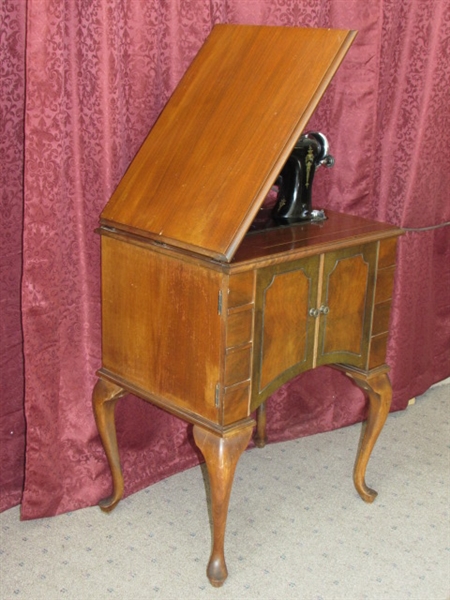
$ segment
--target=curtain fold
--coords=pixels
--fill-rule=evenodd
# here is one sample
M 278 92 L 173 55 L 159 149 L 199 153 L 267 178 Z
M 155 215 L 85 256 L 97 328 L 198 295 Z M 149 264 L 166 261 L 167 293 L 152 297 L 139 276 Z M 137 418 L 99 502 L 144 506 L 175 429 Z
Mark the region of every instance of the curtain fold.
M 55 0 L 4 1 L 1 9 L 4 26 L 1 41 L 3 82 L 1 101 L 3 163 L 1 289 L 2 322 L 1 373 L 2 389 L 0 510 L 21 502 L 23 519 L 43 517 L 91 505 L 110 492 L 110 475 L 92 415 L 91 395 L 100 361 L 100 269 L 98 216 L 169 97 L 214 24 L 219 22 L 358 29 L 358 36 L 308 126 L 327 134 L 336 166 L 316 176 L 314 204 L 385 221 L 409 228 L 400 241 L 388 356 L 394 391 L 393 410 L 404 409 L 408 400 L 449 375 L 450 321 L 450 251 L 448 190 L 450 186 L 449 60 L 450 0 L 379 0 L 369 3 L 364 0 L 192 0 L 159 2 L 107 0 L 62 2 Z M 116 418 L 127 495 L 202 460 L 186 423 L 130 395 L 117 403 Z M 323 366 L 286 384 L 268 402 L 268 434 L 273 442 L 349 425 L 364 418 L 364 396 L 341 374 Z
M 0 300 L 0 391 L 0 511 L 20 503 L 22 495 L 25 449 L 24 388 L 24 365 L 22 343 L 21 298 L 23 208 L 23 185 L 24 137 L 23 133 L 25 86 L 25 70 L 24 66 L 26 13 L 25 4 L 9 0 L 5 0 L 0 7 L 0 67 L 1 71 L 0 86 Z

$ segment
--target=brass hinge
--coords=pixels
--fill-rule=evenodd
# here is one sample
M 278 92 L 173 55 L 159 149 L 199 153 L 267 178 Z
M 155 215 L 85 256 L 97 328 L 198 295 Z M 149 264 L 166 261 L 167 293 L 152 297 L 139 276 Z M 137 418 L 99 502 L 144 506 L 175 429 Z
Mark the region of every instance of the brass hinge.
M 218 294 L 218 314 L 221 315 L 222 313 L 222 305 L 223 299 L 222 290 L 220 290 Z
M 215 389 L 215 407 L 217 408 L 219 407 L 220 389 L 220 385 L 221 384 L 217 383 Z

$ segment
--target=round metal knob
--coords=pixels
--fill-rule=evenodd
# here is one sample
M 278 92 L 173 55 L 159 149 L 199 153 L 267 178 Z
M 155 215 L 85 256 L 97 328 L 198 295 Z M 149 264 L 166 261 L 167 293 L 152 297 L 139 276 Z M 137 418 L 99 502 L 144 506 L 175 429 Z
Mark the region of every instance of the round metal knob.
M 319 309 L 315 308 L 311 308 L 309 311 L 309 315 L 315 318 L 317 318 L 319 315 Z
M 321 305 L 320 309 L 319 307 L 319 312 L 322 314 L 327 315 L 329 312 L 329 307 L 325 305 Z

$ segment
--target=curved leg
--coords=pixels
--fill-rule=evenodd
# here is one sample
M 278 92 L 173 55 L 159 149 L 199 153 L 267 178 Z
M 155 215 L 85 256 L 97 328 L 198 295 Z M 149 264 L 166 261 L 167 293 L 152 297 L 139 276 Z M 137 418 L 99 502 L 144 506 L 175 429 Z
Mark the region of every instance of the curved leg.
M 113 493 L 108 497 L 99 502 L 99 506 L 103 511 L 108 512 L 112 510 L 120 500 L 123 494 L 124 488 L 123 476 L 120 464 L 114 417 L 114 411 L 116 402 L 127 393 L 124 389 L 112 383 L 99 378 L 94 388 L 92 401 L 96 423 L 110 467 L 113 481 Z
M 256 432 L 254 438 L 255 445 L 259 448 L 264 448 L 267 442 L 266 427 L 267 418 L 266 411 L 266 402 L 263 402 L 257 409 L 256 413 L 256 417 L 257 425 Z
M 346 374 L 352 378 L 359 387 L 366 391 L 369 397 L 369 410 L 368 417 L 363 432 L 355 464 L 353 477 L 356 489 L 363 500 L 370 503 L 376 498 L 377 492 L 366 485 L 365 480 L 366 468 L 376 441 L 383 427 L 390 409 L 392 394 L 392 390 L 389 378 L 387 372 L 371 375 L 366 375 L 346 370 Z
M 228 574 L 224 554 L 224 542 L 229 500 L 236 466 L 239 458 L 247 446 L 253 430 L 253 423 L 241 429 L 227 433 L 223 437 L 195 425 L 193 429 L 194 438 L 197 445 L 202 452 L 206 463 L 210 482 L 212 501 L 213 539 L 212 550 L 207 569 L 207 575 L 212 585 L 219 588 L 224 582 Z

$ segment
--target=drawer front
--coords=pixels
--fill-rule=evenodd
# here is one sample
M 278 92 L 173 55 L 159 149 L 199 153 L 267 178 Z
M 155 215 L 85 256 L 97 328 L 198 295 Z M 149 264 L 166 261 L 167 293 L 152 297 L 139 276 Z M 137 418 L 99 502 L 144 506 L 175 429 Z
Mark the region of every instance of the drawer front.
M 225 370 L 224 383 L 225 387 L 231 386 L 238 383 L 250 380 L 251 374 L 251 368 L 252 346 L 250 344 L 243 347 L 227 352 L 225 362 Z
M 367 368 L 372 369 L 381 366 L 386 363 L 386 358 L 391 306 L 394 283 L 395 269 L 397 238 L 380 241 L 379 250 L 378 268 L 376 280 L 375 299 L 373 322 L 370 343 L 370 351 Z
M 253 316 L 254 312 L 252 307 L 244 310 L 239 310 L 228 315 L 226 331 L 226 345 L 227 349 L 239 346 L 249 342 L 252 340 L 253 323 Z
M 254 310 L 254 286 L 255 274 L 253 269 L 244 272 L 230 275 L 226 302 L 225 325 L 225 362 L 223 378 L 222 411 L 222 424 L 226 426 L 240 419 L 250 416 L 250 397 L 252 370 L 253 352 Z

